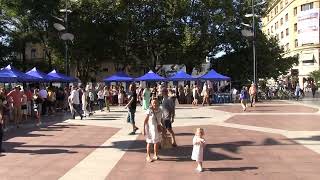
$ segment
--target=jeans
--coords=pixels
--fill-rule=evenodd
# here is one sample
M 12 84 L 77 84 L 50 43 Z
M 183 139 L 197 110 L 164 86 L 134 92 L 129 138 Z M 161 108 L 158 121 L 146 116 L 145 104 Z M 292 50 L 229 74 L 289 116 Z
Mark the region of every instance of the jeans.
M 77 112 L 82 119 L 81 109 L 80 104 L 73 104 L 73 117 L 74 119 Z
M 103 102 L 104 104 L 104 99 L 98 99 L 99 109 L 102 110 L 103 110 L 103 104 L 104 106 Z
M 131 109 L 129 108 L 128 112 L 127 121 L 128 123 L 135 124 L 135 115 L 136 109 Z

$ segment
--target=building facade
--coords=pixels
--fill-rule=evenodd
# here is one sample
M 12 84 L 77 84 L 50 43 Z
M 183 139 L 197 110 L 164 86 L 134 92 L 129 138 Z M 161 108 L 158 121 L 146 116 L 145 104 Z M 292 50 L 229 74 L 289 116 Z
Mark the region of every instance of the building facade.
M 280 47 L 284 49 L 285 53 L 282 55 L 285 57 L 298 55 L 299 63 L 292 68 L 291 73 L 293 75 L 298 75 L 300 84 L 303 84 L 303 79 L 308 77 L 309 73 L 320 68 L 319 59 L 320 52 L 319 33 L 319 26 L 320 0 L 274 0 L 270 2 L 266 15 L 262 19 L 262 31 L 270 37 L 272 36 L 278 39 Z
M 43 46 L 41 44 L 37 43 L 32 43 L 30 42 L 26 44 L 25 51 L 25 59 L 27 63 L 30 62 L 39 61 L 37 62 L 45 61 L 46 59 L 45 50 Z M 19 53 L 16 53 L 16 57 L 17 59 L 22 61 L 23 57 L 23 54 Z

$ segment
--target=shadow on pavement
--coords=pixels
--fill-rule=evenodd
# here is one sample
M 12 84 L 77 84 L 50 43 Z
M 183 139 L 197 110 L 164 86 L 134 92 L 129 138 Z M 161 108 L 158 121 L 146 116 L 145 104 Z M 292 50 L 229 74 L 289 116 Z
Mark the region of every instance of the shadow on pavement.
M 76 151 L 72 151 L 65 149 L 43 149 L 35 150 L 19 149 L 8 149 L 8 152 L 13 153 L 24 153 L 32 155 L 45 154 L 70 154 L 79 153 Z
M 257 167 L 233 167 L 227 168 L 227 167 L 225 168 L 203 168 L 203 171 L 211 171 L 215 172 L 230 171 L 243 171 L 252 170 L 256 170 L 259 168 Z
M 193 119 L 204 119 L 213 118 L 211 117 L 177 117 L 174 119 L 186 119 L 184 118 Z
M 219 153 L 214 151 L 214 148 L 221 148 L 227 151 L 232 152 L 236 152 L 239 150 L 240 146 L 246 146 L 251 144 L 254 142 L 239 141 L 241 142 L 233 142 L 233 144 L 228 143 L 218 144 L 207 144 L 205 150 L 204 155 L 206 160 L 212 161 L 231 160 L 242 160 L 242 158 L 233 157 L 225 154 Z M 160 157 L 161 155 L 161 160 L 166 161 L 175 161 L 180 162 L 187 161 L 191 161 L 191 157 L 193 145 L 183 145 L 175 148 L 167 149 L 161 149 L 159 152 Z M 137 140 L 128 147 L 127 146 L 130 141 L 121 141 L 113 142 L 113 147 L 111 148 L 116 148 L 121 150 L 124 151 L 131 152 L 146 153 L 146 144 L 144 140 Z
M 122 120 L 120 118 L 116 119 L 117 118 L 95 118 L 97 117 L 89 118 L 91 117 L 84 119 L 86 120 L 97 120 L 101 121 L 99 120 L 104 121 L 109 121 Z
M 176 133 L 175 136 L 194 136 L 194 133 Z
M 313 136 L 309 138 L 294 138 L 294 140 L 301 140 L 314 141 L 320 141 L 320 136 Z

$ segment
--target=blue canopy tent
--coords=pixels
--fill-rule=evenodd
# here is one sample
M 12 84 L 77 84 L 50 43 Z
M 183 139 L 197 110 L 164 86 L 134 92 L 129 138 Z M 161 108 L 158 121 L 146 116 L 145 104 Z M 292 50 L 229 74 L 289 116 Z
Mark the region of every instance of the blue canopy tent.
M 230 81 L 230 94 L 228 95 L 213 95 L 213 101 L 217 103 L 222 103 L 231 101 L 231 78 L 220 74 L 216 72 L 216 71 L 212 69 L 208 73 L 204 75 L 199 77 L 199 79 L 203 80 L 220 81 Z
M 54 78 L 59 78 L 59 82 L 65 82 L 67 83 L 79 81 L 77 79 L 63 74 L 58 72 L 55 70 L 52 71 L 46 75 L 53 77 Z
M 155 73 L 151 70 L 149 72 L 142 76 L 135 79 L 137 81 L 165 81 L 166 79 L 167 78 L 162 77 L 159 75 Z
M 50 76 L 48 75 L 43 72 L 39 71 L 35 66 L 34 68 L 27 72 L 25 73 L 27 74 L 34 77 L 41 79 L 45 82 L 57 82 L 61 81 L 61 79 L 56 77 Z
M 231 80 L 231 78 L 220 74 L 216 72 L 216 71 L 212 69 L 213 70 L 211 70 L 206 74 L 202 76 L 199 77 L 199 79 L 204 80 L 209 80 L 222 81 L 226 81 Z
M 134 80 L 135 79 L 129 76 L 129 75 L 122 71 L 118 72 L 109 77 L 104 78 L 103 80 L 106 82 L 130 82 Z
M 28 75 L 16 69 L 10 65 L 8 65 L 8 66 L 0 70 L 0 81 L 4 83 L 24 82 L 41 82 L 42 80 L 38 78 Z
M 173 76 L 167 79 L 170 81 L 193 81 L 198 79 L 194 77 L 193 77 L 182 70 L 178 72 Z

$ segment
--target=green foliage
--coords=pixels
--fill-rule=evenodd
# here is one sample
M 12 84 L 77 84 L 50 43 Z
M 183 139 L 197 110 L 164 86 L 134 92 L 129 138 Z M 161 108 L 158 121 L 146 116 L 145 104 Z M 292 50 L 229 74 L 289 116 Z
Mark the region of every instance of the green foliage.
M 227 52 L 226 56 L 214 62 L 214 67 L 219 71 L 231 76 L 236 80 L 249 80 L 252 73 L 251 47 L 245 38 L 241 36 L 239 28 L 241 22 L 250 23 L 248 19 L 244 18 L 244 14 L 250 12 L 250 1 L 234 0 L 215 1 L 209 0 L 98 0 L 79 0 L 75 2 L 68 0 L 2 0 L 3 10 L 7 18 L 7 22 L 14 28 L 9 32 L 4 32 L 9 38 L 12 51 L 24 54 L 26 42 L 41 43 L 45 49 L 47 60 L 43 66 L 49 69 L 56 67 L 62 70 L 64 59 L 64 43 L 59 37 L 59 33 L 53 28 L 53 24 L 57 22 L 68 26 L 68 32 L 75 34 L 75 42 L 68 42 L 71 65 L 77 69 L 77 73 L 81 80 L 86 81 L 93 79 L 102 69 L 101 63 L 112 62 L 117 70 L 123 70 L 128 67 L 132 70 L 146 70 L 151 69 L 156 70 L 158 64 L 172 64 L 177 63 L 186 65 L 189 74 L 194 67 L 198 68 L 208 55 L 210 59 L 220 51 Z M 257 43 L 258 77 L 274 77 L 290 68 L 295 59 L 284 59 L 280 56 L 282 52 L 273 40 L 269 40 L 259 33 Z M 65 8 L 66 3 L 72 11 L 68 16 L 68 23 L 58 21 L 56 17 L 63 18 L 64 14 L 60 13 L 58 9 Z M 1 18 L 0 20 L 0 36 L 2 31 Z M 262 13 L 261 9 L 257 8 L 258 15 Z M 27 66 L 24 61 L 20 67 Z
M 297 57 L 289 57 L 285 58 L 281 56 L 284 52 L 278 45 L 276 40 L 272 38 L 268 39 L 264 34 L 260 32 L 257 36 L 256 42 L 256 52 L 257 74 L 257 78 L 272 78 L 276 79 L 283 74 L 287 74 L 290 69 L 294 64 L 298 63 Z M 253 50 L 252 43 L 249 41 L 250 44 L 248 46 L 241 48 L 236 51 L 229 53 L 213 62 L 213 66 L 217 71 L 230 76 L 235 81 L 243 83 L 252 82 L 253 78 Z
M 320 84 L 320 70 L 316 70 L 312 72 L 308 75 L 314 79 L 314 81 L 317 85 L 318 87 Z

